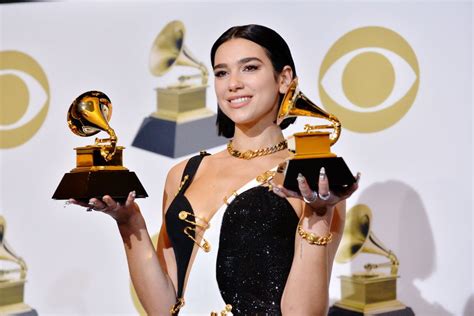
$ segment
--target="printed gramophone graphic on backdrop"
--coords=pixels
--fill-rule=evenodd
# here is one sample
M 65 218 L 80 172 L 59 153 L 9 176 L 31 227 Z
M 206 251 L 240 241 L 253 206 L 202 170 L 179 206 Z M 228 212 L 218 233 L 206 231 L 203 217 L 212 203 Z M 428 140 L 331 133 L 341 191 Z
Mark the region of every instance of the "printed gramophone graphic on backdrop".
M 72 102 L 67 114 L 67 122 L 70 129 L 74 134 L 83 137 L 89 137 L 104 131 L 111 137 L 103 139 L 96 138 L 94 145 L 74 148 L 76 152 L 76 167 L 64 175 L 52 198 L 57 199 L 67 199 L 72 198 L 82 201 L 87 201 L 91 198 L 101 198 L 106 194 L 119 201 L 125 200 L 131 191 L 136 191 L 136 198 L 143 198 L 148 196 L 146 192 L 135 173 L 130 171 L 123 166 L 123 146 L 117 146 L 117 137 L 115 132 L 109 124 L 112 113 L 112 104 L 108 96 L 99 91 L 89 91 L 82 94 Z
M 414 316 L 413 310 L 397 300 L 397 282 L 399 266 L 399 261 L 396 255 L 384 245 L 375 235 L 371 229 L 373 219 L 371 210 L 367 205 L 357 204 L 347 213 L 343 236 L 335 258 L 337 263 L 346 263 L 351 261 L 359 254 L 365 253 L 383 256 L 389 260 L 389 262 L 373 264 L 369 263 L 364 265 L 365 272 L 354 273 L 350 276 L 341 276 L 341 300 L 336 302 L 329 310 L 329 316 L 348 315 L 374 315 L 378 314 L 400 316 Z M 390 268 L 390 273 L 388 274 L 379 271 L 378 268 Z
M 185 28 L 181 21 L 172 21 L 165 26 L 156 38 L 151 49 L 149 65 L 152 74 L 159 77 L 164 75 L 177 65 L 198 68 L 200 74 L 179 76 L 177 83 L 164 87 L 156 88 L 157 96 L 157 110 L 148 117 L 144 119 L 134 140 L 132 146 L 174 158 L 226 143 L 226 139 L 217 136 L 216 127 L 216 114 L 206 107 L 206 93 L 208 77 L 208 72 L 204 64 L 196 60 L 184 44 Z M 192 83 L 191 79 L 201 79 L 199 83 Z
M 299 173 L 303 174 L 311 188 L 316 191 L 318 190 L 318 176 L 320 168 L 325 167 L 326 173 L 328 177 L 331 190 L 337 192 L 354 183 L 355 179 L 342 157 L 337 157 L 336 154 L 332 153 L 330 147 L 338 141 L 341 131 L 341 124 L 335 116 L 326 112 L 306 97 L 298 88 L 298 80 L 296 77 L 291 83 L 287 91 L 282 100 L 277 117 L 277 124 L 281 124 L 284 119 L 291 117 L 309 117 L 314 119 L 323 120 L 330 124 L 318 125 L 314 125 L 306 124 L 303 132 L 298 132 L 288 138 L 288 148 L 293 154 L 291 158 L 281 166 L 285 175 L 283 186 L 297 192 L 299 191 L 297 177 Z
M 24 290 L 27 272 L 27 266 L 24 260 L 14 252 L 7 242 L 5 237 L 6 233 L 6 221 L 4 217 L 0 215 L 0 315 L 37 315 L 36 311 L 26 304 L 24 302 Z

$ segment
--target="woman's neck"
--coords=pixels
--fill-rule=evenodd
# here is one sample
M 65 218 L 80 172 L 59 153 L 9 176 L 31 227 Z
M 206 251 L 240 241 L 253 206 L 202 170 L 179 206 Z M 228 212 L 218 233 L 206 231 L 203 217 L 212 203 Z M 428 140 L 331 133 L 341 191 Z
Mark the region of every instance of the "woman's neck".
M 283 134 L 279 126 L 275 124 L 270 124 L 263 127 L 262 126 L 254 125 L 248 129 L 244 126 L 240 126 L 236 125 L 233 140 L 233 147 L 238 150 L 256 150 L 267 147 L 275 145 L 282 141 L 284 138 Z

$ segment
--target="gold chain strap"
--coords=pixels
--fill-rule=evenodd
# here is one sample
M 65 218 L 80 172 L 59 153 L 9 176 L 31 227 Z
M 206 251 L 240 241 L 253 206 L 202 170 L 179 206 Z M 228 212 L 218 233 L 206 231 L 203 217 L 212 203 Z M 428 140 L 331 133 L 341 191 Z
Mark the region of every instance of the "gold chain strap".
M 230 155 L 231 155 L 237 158 L 248 160 L 258 157 L 268 155 L 285 149 L 288 148 L 287 142 L 288 141 L 284 140 L 277 144 L 272 146 L 256 150 L 248 150 L 244 152 L 241 152 L 233 148 L 232 144 L 232 140 L 231 139 L 227 145 L 227 149 Z

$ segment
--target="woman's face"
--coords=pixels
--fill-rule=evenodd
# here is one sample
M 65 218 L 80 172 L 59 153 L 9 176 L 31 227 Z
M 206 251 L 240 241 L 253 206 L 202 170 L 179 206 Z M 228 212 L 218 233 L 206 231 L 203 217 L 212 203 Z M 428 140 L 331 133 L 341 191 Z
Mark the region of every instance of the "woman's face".
M 275 121 L 278 108 L 279 94 L 286 92 L 285 88 L 291 79 L 292 72 L 287 75 L 288 71 L 282 71 L 282 74 L 276 74 L 270 60 L 262 47 L 254 42 L 245 39 L 237 38 L 224 43 L 217 49 L 214 61 L 215 89 L 218 102 L 221 109 L 228 117 L 238 125 L 252 125 L 258 123 L 267 124 Z

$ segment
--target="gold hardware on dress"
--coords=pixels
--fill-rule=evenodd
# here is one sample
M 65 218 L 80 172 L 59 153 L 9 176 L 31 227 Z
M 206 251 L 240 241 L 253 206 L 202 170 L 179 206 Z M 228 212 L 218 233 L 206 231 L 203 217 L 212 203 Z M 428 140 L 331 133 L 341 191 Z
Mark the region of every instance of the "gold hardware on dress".
M 175 195 L 175 196 L 179 193 L 186 182 L 189 178 L 189 175 L 185 175 L 182 181 L 181 182 L 179 188 L 178 186 L 178 190 Z
M 217 312 L 211 312 L 210 316 L 225 316 L 229 314 L 227 313 L 231 313 L 232 309 L 232 305 L 230 304 L 226 304 L 225 308 L 218 314 Z
M 227 145 L 227 150 L 229 154 L 237 158 L 248 160 L 258 157 L 262 156 L 269 155 L 282 150 L 288 148 L 288 145 L 286 140 L 284 139 L 279 143 L 275 145 L 263 148 L 256 150 L 248 150 L 244 152 L 241 152 L 233 148 L 232 141 L 232 140 L 229 141 Z
M 230 203 L 229 204 L 228 199 L 231 197 L 224 196 L 223 200 L 226 205 L 229 205 Z M 235 191 L 235 189 L 232 193 L 232 194 L 234 197 L 235 199 L 238 195 L 237 191 Z
M 170 311 L 171 315 L 173 315 L 179 312 L 180 309 L 185 305 L 185 301 L 184 298 L 178 298 L 177 301 L 178 299 L 177 303 L 176 303 L 171 307 Z
M 273 171 L 269 170 L 258 176 L 257 176 L 256 180 L 263 186 L 268 187 L 268 191 L 272 191 L 273 187 L 270 182 L 274 177 L 276 173 L 276 171 Z
M 211 247 L 210 243 L 202 236 L 202 233 L 198 233 L 195 227 L 198 227 L 202 228 L 204 231 L 210 227 L 210 223 L 205 220 L 201 217 L 199 217 L 189 212 L 183 210 L 179 212 L 178 217 L 181 220 L 189 223 L 194 226 L 194 227 L 190 226 L 186 226 L 183 231 L 191 240 L 206 252 L 209 252 Z M 193 230 L 197 234 L 201 236 L 202 240 L 202 244 L 197 241 L 191 234 L 188 230 Z M 188 217 L 194 217 L 196 221 L 189 220 Z M 201 222 L 203 223 L 198 223 L 198 221 Z
M 196 232 L 197 235 L 197 231 L 195 228 L 188 226 L 186 227 L 185 227 L 183 231 L 190 239 L 194 241 L 195 245 L 196 244 L 202 249 L 206 252 L 210 252 L 211 248 L 211 246 L 209 242 L 200 234 L 199 235 L 201 236 L 202 240 L 202 244 L 197 241 L 189 232 L 189 230 L 192 230 Z
M 210 227 L 210 223 L 209 223 L 202 218 L 195 215 L 189 212 L 185 211 L 181 211 L 178 215 L 179 219 L 194 225 L 200 227 L 204 229 L 208 229 Z M 197 221 L 192 221 L 187 219 L 189 217 L 194 217 Z M 198 223 L 197 220 L 198 220 L 205 223 L 203 224 Z

